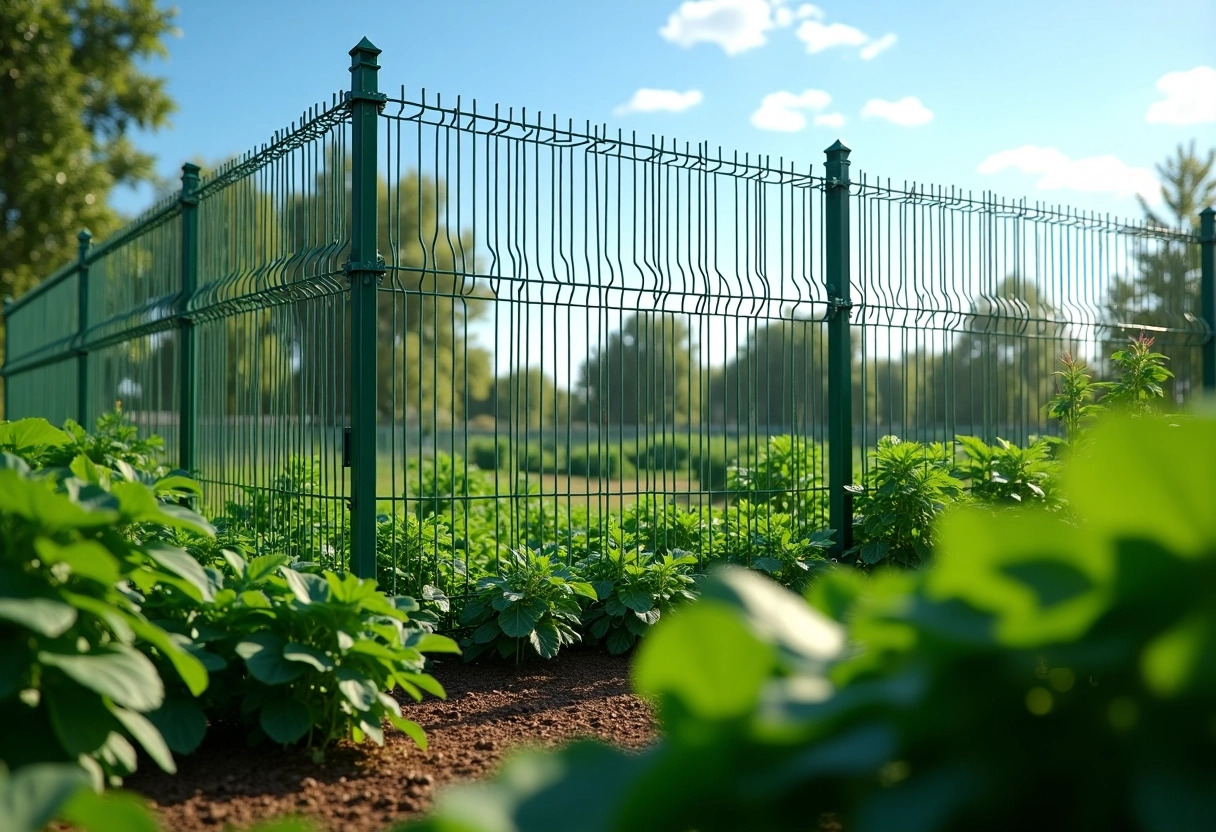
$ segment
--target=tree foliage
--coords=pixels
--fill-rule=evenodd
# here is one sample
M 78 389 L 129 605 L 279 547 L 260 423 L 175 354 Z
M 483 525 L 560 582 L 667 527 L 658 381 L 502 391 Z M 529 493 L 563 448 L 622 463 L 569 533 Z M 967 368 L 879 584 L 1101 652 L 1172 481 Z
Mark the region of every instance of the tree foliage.
M 139 63 L 167 53 L 162 38 L 173 31 L 173 11 L 159 8 L 153 0 L 53 0 L 2 0 L 0 8 L 0 100 L 0 244 L 0 294 L 20 292 L 74 254 L 78 230 L 87 227 L 99 235 L 113 228 L 119 220 L 107 200 L 113 187 L 143 182 L 152 176 L 152 157 L 135 149 L 128 134 L 132 128 L 148 129 L 163 126 L 174 106 L 164 89 L 164 80 L 145 73 Z

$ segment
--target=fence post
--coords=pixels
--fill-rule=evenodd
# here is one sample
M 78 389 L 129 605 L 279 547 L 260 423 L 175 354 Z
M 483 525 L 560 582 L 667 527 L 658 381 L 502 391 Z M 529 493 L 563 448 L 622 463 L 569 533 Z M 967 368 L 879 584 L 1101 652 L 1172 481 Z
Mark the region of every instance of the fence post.
M 11 361 L 10 353 L 9 320 L 10 310 L 13 300 L 12 295 L 4 295 L 2 308 L 4 328 L 4 346 L 3 361 L 0 365 L 0 370 Z M 0 382 L 3 386 L 3 399 L 2 404 L 3 408 L 2 419 L 12 421 L 10 389 L 10 379 L 6 372 L 0 378 Z
M 189 304 L 196 292 L 198 261 L 198 200 L 196 192 L 199 184 L 200 166 L 186 162 L 182 167 L 182 185 L 179 197 L 181 216 L 181 285 L 176 320 L 180 342 L 178 375 L 179 383 L 178 467 L 188 472 L 196 471 L 197 375 L 194 325 L 189 313 Z
M 350 355 L 351 569 L 358 577 L 373 578 L 376 570 L 376 486 L 377 368 L 377 289 L 386 266 L 377 251 L 377 147 L 379 115 L 386 97 L 378 91 L 378 55 L 382 52 L 365 37 L 350 51 L 352 80 L 349 100 L 352 120 L 352 188 L 351 243 L 349 259 L 345 266 L 350 288 Z
M 1216 209 L 1210 206 L 1200 212 L 1201 278 L 1201 306 L 1200 315 L 1207 322 L 1208 336 L 1204 344 L 1202 356 L 1203 390 L 1209 395 L 1216 393 Z
M 77 373 L 77 420 L 86 430 L 90 428 L 89 416 L 88 351 L 84 346 L 88 327 L 89 287 L 87 259 L 91 242 L 91 233 L 86 229 L 82 229 L 77 236 L 78 243 L 77 262 L 77 297 L 78 323 L 76 339 Z
M 850 277 L 849 156 L 851 150 L 838 140 L 826 150 L 825 237 L 828 338 L 828 428 L 829 524 L 838 533 L 833 555 L 839 557 L 852 546 L 852 493 L 846 489 L 853 484 L 853 440 L 850 314 L 852 309 Z

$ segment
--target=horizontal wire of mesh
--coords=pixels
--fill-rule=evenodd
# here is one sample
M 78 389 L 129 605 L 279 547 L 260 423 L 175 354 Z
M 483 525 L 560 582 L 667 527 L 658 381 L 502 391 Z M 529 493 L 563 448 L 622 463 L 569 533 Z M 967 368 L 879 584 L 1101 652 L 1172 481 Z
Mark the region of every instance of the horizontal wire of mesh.
M 770 438 L 789 433 L 812 446 L 826 439 L 824 295 L 822 284 L 822 178 L 767 157 L 728 155 L 695 146 L 543 120 L 404 98 L 389 99 L 381 120 L 380 251 L 388 265 L 379 301 L 379 500 L 416 516 L 442 516 L 461 547 L 465 567 L 490 565 L 507 548 L 534 550 L 549 543 L 601 539 L 632 510 L 632 523 L 650 523 L 661 538 L 678 532 L 661 522 L 668 503 L 702 515 L 728 504 L 727 467 L 767 449 Z M 799 482 L 794 499 L 822 520 L 823 461 L 813 448 L 793 462 Z M 417 546 L 392 539 L 385 544 L 406 573 L 416 569 Z M 762 503 L 770 496 L 761 486 L 751 497 Z
M 851 204 L 854 343 L 856 361 L 854 388 L 856 440 L 865 449 L 886 433 L 923 441 L 947 441 L 957 434 L 974 434 L 992 443 L 999 437 L 1024 444 L 1033 436 L 1058 432 L 1043 409 L 1054 392 L 1053 374 L 1065 354 L 1086 360 L 1097 377 L 1110 375 L 1109 354 L 1142 332 L 1156 339 L 1154 348 L 1167 355 L 1176 378 L 1167 388 L 1173 406 L 1179 404 L 1200 385 L 1200 346 L 1208 334 L 1198 310 L 1198 239 L 1193 235 L 1055 207 L 1006 201 L 987 194 L 978 199 L 941 188 L 892 187 L 888 182 L 861 175 L 854 184 Z
M 336 97 L 333 105 L 308 111 L 298 127 L 276 134 L 273 142 L 222 167 L 198 187 L 198 274 L 196 290 L 185 304 L 194 326 L 197 383 L 196 458 L 211 511 L 243 519 L 243 528 L 300 559 L 344 569 L 347 561 L 349 474 L 343 459 L 343 429 L 348 423 L 349 315 L 343 266 L 350 247 L 350 168 L 348 115 Z

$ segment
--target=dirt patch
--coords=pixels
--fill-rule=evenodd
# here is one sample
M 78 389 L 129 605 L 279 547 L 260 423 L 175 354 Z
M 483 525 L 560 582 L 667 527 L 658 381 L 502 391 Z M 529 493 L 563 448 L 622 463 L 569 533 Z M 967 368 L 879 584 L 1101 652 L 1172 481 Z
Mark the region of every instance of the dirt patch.
M 213 735 L 196 754 L 180 761 L 178 775 L 165 775 L 146 762 L 124 786 L 149 797 L 165 829 L 184 832 L 245 827 L 260 820 L 290 814 L 307 815 L 327 831 L 360 832 L 380 830 L 430 807 L 435 790 L 449 783 L 489 776 L 509 750 L 524 744 L 554 746 L 579 737 L 595 737 L 624 747 L 639 748 L 655 739 L 655 721 L 649 704 L 630 693 L 628 657 L 616 657 L 588 649 L 577 649 L 548 662 L 534 661 L 521 667 L 494 662 L 466 665 L 457 658 L 435 663 L 433 674 L 447 687 L 448 700 L 406 701 L 405 714 L 426 729 L 430 748 L 422 753 L 404 735 L 387 728 L 385 747 L 341 745 L 329 752 L 324 763 L 315 765 L 304 752 L 287 752 L 268 746 L 246 748 L 240 736 Z

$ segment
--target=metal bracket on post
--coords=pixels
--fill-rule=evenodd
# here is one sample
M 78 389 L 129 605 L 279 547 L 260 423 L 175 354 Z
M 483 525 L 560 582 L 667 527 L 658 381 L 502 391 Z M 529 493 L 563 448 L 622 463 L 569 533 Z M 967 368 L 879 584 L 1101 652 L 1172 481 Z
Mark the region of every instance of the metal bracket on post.
M 374 578 L 376 573 L 377 405 L 378 380 L 377 363 L 377 296 L 379 281 L 387 269 L 378 251 L 377 156 L 379 117 L 385 98 L 378 90 L 379 50 L 365 37 L 350 51 L 352 82 L 347 100 L 351 115 L 351 159 L 352 163 L 350 253 L 344 268 L 349 283 L 350 313 L 350 413 L 349 440 L 351 535 L 351 571 L 360 578 Z

